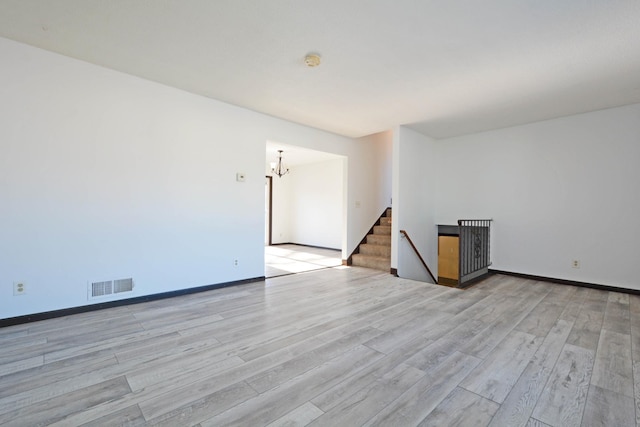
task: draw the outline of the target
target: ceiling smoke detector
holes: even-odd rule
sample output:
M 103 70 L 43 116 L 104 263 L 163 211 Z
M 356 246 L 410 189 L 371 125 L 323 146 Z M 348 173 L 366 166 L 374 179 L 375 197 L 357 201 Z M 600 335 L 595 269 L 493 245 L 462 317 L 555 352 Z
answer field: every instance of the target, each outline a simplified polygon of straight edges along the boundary
M 306 66 L 311 68 L 319 66 L 321 62 L 321 59 L 319 55 L 315 54 L 307 54 L 304 60 Z

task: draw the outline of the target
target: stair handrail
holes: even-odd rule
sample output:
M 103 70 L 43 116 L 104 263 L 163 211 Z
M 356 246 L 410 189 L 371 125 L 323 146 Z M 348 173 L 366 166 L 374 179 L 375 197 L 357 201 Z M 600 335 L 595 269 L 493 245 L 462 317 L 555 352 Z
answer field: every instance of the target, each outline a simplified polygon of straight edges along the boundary
M 438 283 L 437 279 L 436 279 L 428 266 L 416 247 L 408 234 L 405 230 L 400 230 L 400 233 L 404 235 L 407 239 L 409 243 L 418 257 L 422 264 L 424 266 L 432 280 L 433 280 L 434 284 Z

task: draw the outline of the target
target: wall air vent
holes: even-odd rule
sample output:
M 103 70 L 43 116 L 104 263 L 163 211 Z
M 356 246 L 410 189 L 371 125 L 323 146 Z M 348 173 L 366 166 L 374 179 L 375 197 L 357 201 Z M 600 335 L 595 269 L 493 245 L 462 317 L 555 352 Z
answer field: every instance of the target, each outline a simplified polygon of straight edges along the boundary
M 91 283 L 91 297 L 94 297 L 108 295 L 113 293 L 112 281 L 103 281 L 99 282 Z
M 132 278 L 128 278 L 126 279 L 122 279 L 114 280 L 113 282 L 114 288 L 113 286 L 114 292 L 114 293 L 129 292 L 133 290 L 133 280 Z
M 93 298 L 105 296 L 118 293 L 127 292 L 132 292 L 134 285 L 132 278 L 127 278 L 125 279 L 120 279 L 105 281 L 94 282 L 89 284 L 88 294 L 89 298 Z

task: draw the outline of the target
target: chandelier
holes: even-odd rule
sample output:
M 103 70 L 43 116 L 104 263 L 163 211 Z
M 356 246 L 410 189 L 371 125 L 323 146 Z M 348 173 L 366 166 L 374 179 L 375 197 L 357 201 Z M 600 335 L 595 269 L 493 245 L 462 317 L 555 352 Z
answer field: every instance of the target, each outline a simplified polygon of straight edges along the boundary
M 278 150 L 278 162 L 271 162 L 271 172 L 273 173 L 279 177 L 281 177 L 289 172 L 289 170 L 282 162 L 282 154 L 283 150 Z

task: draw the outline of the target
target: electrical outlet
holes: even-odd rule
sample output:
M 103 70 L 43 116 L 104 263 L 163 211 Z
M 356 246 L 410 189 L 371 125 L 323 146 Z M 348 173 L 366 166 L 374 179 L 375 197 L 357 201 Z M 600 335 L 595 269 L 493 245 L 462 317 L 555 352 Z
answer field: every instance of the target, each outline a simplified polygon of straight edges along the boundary
M 579 269 L 580 267 L 580 261 L 578 260 L 572 260 L 572 268 Z
M 236 259 L 234 261 L 234 266 L 237 267 L 239 266 L 239 261 L 240 260 Z
M 26 286 L 25 282 L 21 281 L 17 282 L 14 282 L 14 286 L 13 291 L 14 296 L 17 296 L 26 294 Z

